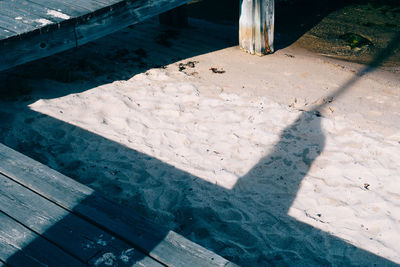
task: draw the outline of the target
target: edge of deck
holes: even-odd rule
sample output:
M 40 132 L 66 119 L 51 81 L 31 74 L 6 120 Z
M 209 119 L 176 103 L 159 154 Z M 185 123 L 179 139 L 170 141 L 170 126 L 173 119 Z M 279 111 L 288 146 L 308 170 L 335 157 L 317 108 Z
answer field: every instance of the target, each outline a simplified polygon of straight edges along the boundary
M 123 240 L 154 259 L 168 266 L 237 266 L 227 260 L 174 232 L 153 223 L 132 211 L 122 207 L 106 199 L 92 189 L 75 181 L 40 163 L 1 144 L 0 145 L 0 173 L 76 215 L 86 220 Z
M 191 0 L 160 0 L 156 1 L 144 0 L 124 0 L 88 13 L 81 16 L 62 21 L 58 23 L 50 24 L 38 29 L 4 39 L 0 40 L 0 71 L 6 70 L 16 66 L 61 52 L 73 48 L 77 47 L 107 35 L 131 25 L 138 23 L 189 2 Z

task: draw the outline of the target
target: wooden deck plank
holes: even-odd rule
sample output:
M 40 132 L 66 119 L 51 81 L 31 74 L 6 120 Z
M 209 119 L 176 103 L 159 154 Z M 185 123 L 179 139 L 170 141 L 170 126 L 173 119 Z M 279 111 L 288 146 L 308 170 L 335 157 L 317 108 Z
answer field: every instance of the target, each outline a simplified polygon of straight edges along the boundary
M 154 258 L 166 265 L 173 266 L 232 266 L 233 264 L 216 254 L 186 239 L 175 232 L 166 230 L 159 226 L 152 223 L 130 210 L 125 209 L 105 199 L 97 194 L 91 189 L 5 146 L 0 144 L 0 172 L 58 204 L 66 209 L 72 211 L 82 217 L 107 229 L 118 237 L 130 243 L 143 249 L 144 252 Z
M 51 0 L 59 3 L 63 6 L 66 4 L 68 4 L 72 6 L 80 8 L 93 12 L 99 9 L 106 7 L 110 5 L 110 3 L 103 3 L 93 0 L 77 0 L 73 1 L 65 0 Z M 39 0 L 41 1 L 43 0 Z
M 7 12 L 17 13 L 14 15 L 17 17 L 21 17 L 25 20 L 30 20 L 30 17 L 36 16 L 40 19 L 45 19 L 54 22 L 58 23 L 63 21 L 67 19 L 73 19 L 77 17 L 83 16 L 95 11 L 112 6 L 114 4 L 121 2 L 121 0 L 94 0 L 66 1 L 51 1 L 53 7 L 60 6 L 60 8 L 56 9 L 51 9 L 47 2 L 42 0 L 35 1 L 35 0 L 28 1 L 26 0 L 14 0 L 12 1 L 0 1 L 0 10 L 4 10 Z M 62 13 L 62 9 L 66 9 L 68 11 L 66 13 Z M 69 10 L 70 5 L 74 7 L 74 10 Z M 78 5 L 79 12 L 75 11 Z
M 27 1 L 42 6 L 43 8 L 60 12 L 71 17 L 78 17 L 87 14 L 94 10 L 92 10 L 84 8 L 86 7 L 78 6 L 71 4 L 75 1 L 61 0 L 25 0 Z
M 25 24 L 30 26 L 35 29 L 41 28 L 45 25 L 55 23 L 62 20 L 61 18 L 56 18 L 44 12 L 47 12 L 42 8 L 38 9 L 38 8 L 34 9 L 34 6 L 30 5 L 20 5 L 15 2 L 10 2 L 0 1 L 0 15 L 7 17 L 9 17 L 12 22 L 17 22 Z M 43 12 L 36 12 L 40 14 L 39 16 L 34 12 L 39 10 Z M 20 34 L 26 32 L 22 30 L 18 32 Z
M 90 15 L 76 18 L 78 23 L 67 23 L 64 21 L 54 27 L 43 27 L 40 32 L 26 34 L 18 38 L 11 38 L 0 41 L 0 71 L 37 59 L 41 58 L 84 44 L 133 24 L 137 23 L 188 2 L 190 0 L 166 0 L 152 1 L 148 0 L 126 1 L 120 1 L 111 8 L 102 10 L 102 12 L 96 12 Z M 31 0 L 37 3 L 46 3 L 50 0 Z
M 16 32 L 12 31 L 9 30 L 0 26 L 0 39 L 6 39 L 15 35 L 16 35 Z
M 70 213 L 64 209 L 2 175 L 0 175 L 0 210 L 36 233 L 42 236 L 78 259 L 85 263 L 95 263 L 102 259 L 103 255 L 114 255 L 114 263 L 118 265 L 123 264 L 132 264 L 137 263 L 146 256 L 122 241 L 110 235 L 97 227 L 78 217 Z M 152 260 L 152 266 L 160 266 L 160 264 Z M 121 255 L 125 255 L 125 260 L 121 260 Z M 36 246 L 34 240 L 32 246 Z M 150 259 L 146 260 L 150 263 Z
M 103 8 L 106 8 L 112 5 L 121 2 L 125 2 L 122 0 L 77 0 L 73 1 L 63 0 L 22 0 L 27 1 L 34 3 L 43 7 L 43 8 L 58 11 L 69 15 L 72 17 L 79 17 L 96 11 Z M 22 1 L 18 0 L 16 1 Z
M 57 31 L 43 29 L 40 34 L 35 34 L 24 40 L 25 39 L 16 38 L 8 39 L 1 44 L 0 41 L 0 71 L 18 65 L 41 58 L 64 51 L 68 48 L 68 49 L 76 47 L 75 35 L 74 28 L 68 26 L 60 25 Z
M 73 2 L 75 6 L 76 5 L 81 6 L 92 11 L 92 12 L 97 10 L 101 8 L 108 7 L 112 5 L 121 1 L 122 0 L 116 1 L 117 0 L 111 1 L 113 0 L 107 1 L 89 0 L 77 0 Z
M 18 34 L 35 30 L 36 29 L 34 26 L 27 24 L 23 23 L 23 22 L 18 20 L 13 17 L 11 17 L 3 10 L 1 11 L 0 12 L 0 25 L 4 28 L 11 31 L 15 32 Z
M 97 12 L 91 15 L 77 18 L 77 24 L 73 23 L 66 24 L 62 22 L 56 27 L 51 28 L 47 27 L 43 28 L 40 33 L 32 34 L 28 34 L 19 38 L 0 40 L 0 71 L 18 65 L 41 58 L 84 44 L 133 24 L 137 23 L 188 2 L 190 0 L 161 0 L 157 1 L 143 0 L 135 1 L 119 1 L 110 12 Z M 45 2 L 48 0 L 33 0 L 36 2 Z
M 117 3 L 121 1 L 122 0 L 94 0 L 96 1 L 103 4 L 108 5 L 112 5 Z
M 4 10 L 6 12 L 12 13 L 16 17 L 21 17 L 23 21 L 27 21 L 28 23 L 35 20 L 44 19 L 48 20 L 54 23 L 60 22 L 66 19 L 59 16 L 51 15 L 47 9 L 42 6 L 23 0 L 16 0 L 14 1 L 0 1 L 0 10 Z
M 81 262 L 66 253 L 43 238 L 3 213 L 0 211 L 0 260 L 12 266 L 37 266 L 41 265 L 56 266 L 85 266 Z M 29 246 L 29 243 L 34 240 L 36 246 Z

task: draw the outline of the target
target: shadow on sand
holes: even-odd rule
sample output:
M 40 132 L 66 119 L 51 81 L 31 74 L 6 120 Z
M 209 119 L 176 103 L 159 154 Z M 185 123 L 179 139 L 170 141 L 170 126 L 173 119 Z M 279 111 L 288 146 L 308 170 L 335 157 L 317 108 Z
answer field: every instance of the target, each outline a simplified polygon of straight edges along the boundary
M 201 179 L 177 169 L 159 160 L 77 127 L 28 109 L 27 105 L 45 96 L 49 98 L 57 97 L 70 93 L 80 92 L 109 81 L 105 80 L 87 81 L 79 88 L 73 87 L 69 92 L 32 92 L 35 98 L 23 100 L 24 96 L 15 95 L 17 106 L 27 119 L 26 136 L 22 141 L 12 137 L 12 130 L 3 122 L 0 135 L 0 142 L 39 161 L 84 184 L 89 184 L 95 179 L 101 180 L 103 177 L 92 177 L 89 170 L 102 168 L 109 163 L 128 162 L 131 172 L 120 179 L 131 179 L 139 187 L 145 180 L 152 179 L 152 187 L 162 187 L 167 196 L 176 198 L 177 207 L 170 207 L 168 211 L 174 215 L 175 231 L 236 263 L 246 266 L 265 265 L 300 265 L 304 266 L 337 265 L 396 266 L 393 262 L 354 246 L 341 239 L 296 220 L 287 214 L 296 196 L 301 182 L 308 172 L 314 161 L 324 149 L 325 139 L 321 126 L 321 119 L 319 111 L 323 105 L 302 113 L 294 123 L 283 130 L 280 139 L 270 154 L 261 159 L 246 175 L 241 178 L 231 191 L 206 182 Z M 177 47 L 159 46 L 152 55 L 147 51 L 147 59 L 141 62 L 145 64 L 152 63 L 133 72 L 130 64 L 137 66 L 137 56 L 132 57 L 120 50 L 121 55 L 114 54 L 110 51 L 91 52 L 112 60 L 106 56 L 112 54 L 115 58 L 117 66 L 111 80 L 129 77 L 150 67 L 159 64 L 163 65 L 176 59 L 170 54 L 185 58 L 226 47 L 232 39 L 225 42 L 198 43 L 201 49 L 196 48 L 181 50 Z M 15 72 L 17 79 L 25 79 L 39 74 L 34 71 L 36 64 L 47 64 L 52 61 L 64 61 L 64 57 L 71 57 L 67 62 L 75 62 L 73 52 L 69 52 L 49 59 L 23 66 Z M 382 63 L 393 50 L 399 46 L 400 35 L 398 35 L 385 50 L 368 66 L 358 75 L 361 76 L 372 71 Z M 186 197 L 190 194 L 196 194 L 194 188 L 202 188 L 201 192 L 208 194 L 199 198 L 210 197 L 217 209 L 206 206 L 194 207 Z M 147 216 L 155 216 L 146 209 L 146 202 L 141 192 L 152 188 L 138 188 L 129 201 L 135 202 L 136 211 Z M 99 191 L 117 199 L 122 190 L 105 179 L 102 187 Z M 19 114 L 8 114 L 4 105 L 0 112 L 0 118 L 9 121 L 8 126 Z M 339 89 L 332 97 L 336 98 L 358 80 L 357 76 Z M 63 237 L 64 233 L 58 233 L 62 220 L 47 231 L 50 235 Z M 67 161 L 62 155 L 66 153 L 65 149 L 72 151 L 80 157 Z M 16 253 L 7 259 L 7 265 L 17 263 L 20 255 Z M 189 35 L 181 34 L 174 42 L 184 41 L 191 36 L 196 39 L 196 32 Z M 248 211 L 235 210 L 235 204 L 239 202 L 248 205 Z M 34 241 L 26 245 L 21 253 L 41 245 Z M 99 68 L 102 73 L 101 62 L 87 71 L 89 76 Z M 163 170 L 160 176 L 152 176 L 147 170 Z M 272 187 L 274 193 L 258 195 L 260 188 L 265 188 L 268 193 Z M 54 134 L 53 138 L 43 141 L 45 131 Z M 255 228 L 264 242 L 259 243 L 259 237 L 252 236 Z M 241 257 L 248 252 L 259 257 L 255 258 Z M 89 157 L 95 153 L 98 162 L 92 163 Z M 85 54 L 95 44 L 89 44 L 89 48 L 76 53 Z M 135 42 L 127 37 L 113 36 L 129 42 Z M 3 94 L 8 94 L 13 88 L 4 87 Z M 134 53 L 138 54 L 143 53 L 139 46 Z M 181 193 L 174 192 L 178 183 Z M 49 64 L 49 72 L 57 64 Z M 89 146 L 82 140 L 92 140 Z M 157 240 L 148 246 L 157 246 Z M 109 151 L 99 156 L 99 151 Z M 280 171 L 279 175 L 275 175 L 276 169 Z M 159 31 L 155 30 L 155 39 Z M 187 44 L 192 47 L 193 41 Z M 209 242 L 210 234 L 213 238 Z

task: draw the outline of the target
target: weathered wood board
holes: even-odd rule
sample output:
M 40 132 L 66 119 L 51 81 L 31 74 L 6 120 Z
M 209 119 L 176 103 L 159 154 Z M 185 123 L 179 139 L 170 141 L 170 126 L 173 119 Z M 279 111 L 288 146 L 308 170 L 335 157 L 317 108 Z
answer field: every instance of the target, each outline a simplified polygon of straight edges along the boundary
M 0 144 L 0 173 L 12 181 L 7 183 L 8 187 L 13 187 L 13 192 L 18 192 L 16 184 L 29 189 L 32 193 L 17 194 L 18 198 L 14 196 L 14 200 L 25 204 L 35 194 L 51 202 L 52 209 L 56 209 L 54 205 L 72 214 L 74 218 L 80 218 L 118 238 L 140 250 L 145 254 L 168 266 L 232 266 L 232 263 L 210 251 L 188 240 L 176 233 L 163 228 L 150 222 L 144 218 L 105 199 L 89 188 L 39 163 L 15 151 Z M 11 206 L 1 204 L 0 209 L 10 210 Z M 24 211 L 14 211 L 16 216 Z M 30 204 L 30 211 L 35 208 Z M 21 214 L 21 221 L 26 221 Z M 41 205 L 38 201 L 34 206 Z M 41 210 L 42 217 L 46 215 Z M 10 194 L 4 191 L 5 195 Z
M 90 264 L 102 261 L 105 254 L 109 257 L 113 256 L 113 263 L 119 265 L 130 264 L 128 265 L 138 264 L 143 259 L 147 258 L 144 254 L 138 251 L 119 239 L 112 236 L 103 230 L 78 217 L 48 200 L 26 188 L 5 176 L 0 174 L 0 211 L 35 233 L 48 240 L 57 247 L 61 248 L 67 253 L 85 264 Z M 36 247 L 36 240 L 33 239 L 23 248 L 22 252 L 31 247 Z M 159 263 L 153 260 L 146 259 L 148 263 L 152 262 L 151 266 L 161 266 Z M 42 248 L 44 254 L 47 248 Z M 21 237 L 18 234 L 12 237 Z M 123 261 L 120 255 L 124 256 Z
M 84 266 L 84 264 L 40 236 L 8 216 L 1 212 L 0 213 L 0 262 L 4 262 L 12 266 L 38 266 L 39 264 L 51 266 Z M 36 246 L 28 246 L 29 242 L 34 240 Z M 53 255 L 50 258 L 49 255 Z
M 136 23 L 140 22 L 189 2 L 189 0 L 80 0 L 73 1 L 60 0 L 0 0 L 0 71 L 82 45 Z
M 191 0 L 77 0 L 73 1 L 61 0 L 0 0 L 0 71 L 82 45 L 128 26 L 173 9 L 186 3 Z M 274 0 L 241 0 L 241 14 L 239 24 L 239 44 L 241 48 L 250 53 L 259 55 L 273 52 L 274 30 Z M 161 16 L 161 22 L 186 24 L 185 20 L 178 20 L 167 16 Z M 182 14 L 176 18 L 185 18 Z

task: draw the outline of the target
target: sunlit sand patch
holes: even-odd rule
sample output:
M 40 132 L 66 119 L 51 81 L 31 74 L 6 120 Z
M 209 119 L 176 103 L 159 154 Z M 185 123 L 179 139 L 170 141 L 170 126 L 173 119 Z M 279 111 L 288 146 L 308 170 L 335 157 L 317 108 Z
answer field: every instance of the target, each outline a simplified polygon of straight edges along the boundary
M 221 93 L 212 97 L 204 95 L 198 86 L 190 82 L 179 81 L 179 74 L 157 69 L 136 76 L 125 82 L 121 81 L 101 86 L 85 92 L 48 100 L 40 100 L 30 105 L 31 109 L 66 122 L 153 157 L 215 185 L 230 190 L 237 190 L 238 181 L 249 173 L 261 177 L 265 174 L 251 170 L 263 157 L 273 152 L 283 133 L 302 113 L 297 110 L 274 103 L 263 97 L 250 97 L 245 94 L 241 95 Z M 396 246 L 395 233 L 390 237 L 384 234 L 394 228 L 400 217 L 396 212 L 395 202 L 387 202 L 384 209 L 382 205 L 387 197 L 382 192 L 388 182 L 398 187 L 393 181 L 396 175 L 392 168 L 400 162 L 398 149 L 388 143 L 382 144 L 382 137 L 370 132 L 360 132 L 353 130 L 343 119 L 334 120 L 316 117 L 297 130 L 316 134 L 312 128 L 306 130 L 307 125 L 320 125 L 326 140 L 323 150 L 311 164 L 309 172 L 304 177 L 298 190 L 296 198 L 287 213 L 297 220 L 330 233 L 359 247 L 397 261 L 396 251 L 391 248 Z M 282 168 L 271 172 L 272 176 L 284 173 Z M 264 185 L 259 188 L 251 188 L 255 192 L 266 190 Z M 367 189 L 362 186 L 367 182 L 372 185 Z M 371 213 L 368 209 L 377 206 Z M 295 157 L 290 159 L 296 161 Z
M 246 174 L 273 145 L 279 138 L 281 128 L 285 125 L 281 120 L 289 123 L 295 119 L 296 114 L 290 112 L 284 108 L 265 99 L 251 99 L 223 93 L 214 98 L 204 97 L 196 86 L 190 83 L 177 82 L 167 75 L 165 71 L 153 70 L 146 74 L 140 74 L 126 82 L 119 82 L 99 87 L 83 93 L 50 100 L 40 100 L 30 105 L 31 109 L 56 118 L 102 136 L 131 148 L 159 159 L 182 170 L 186 171 L 211 183 L 231 190 L 240 177 Z M 72 110 L 69 105 L 75 106 Z M 273 120 L 277 125 L 271 124 Z

